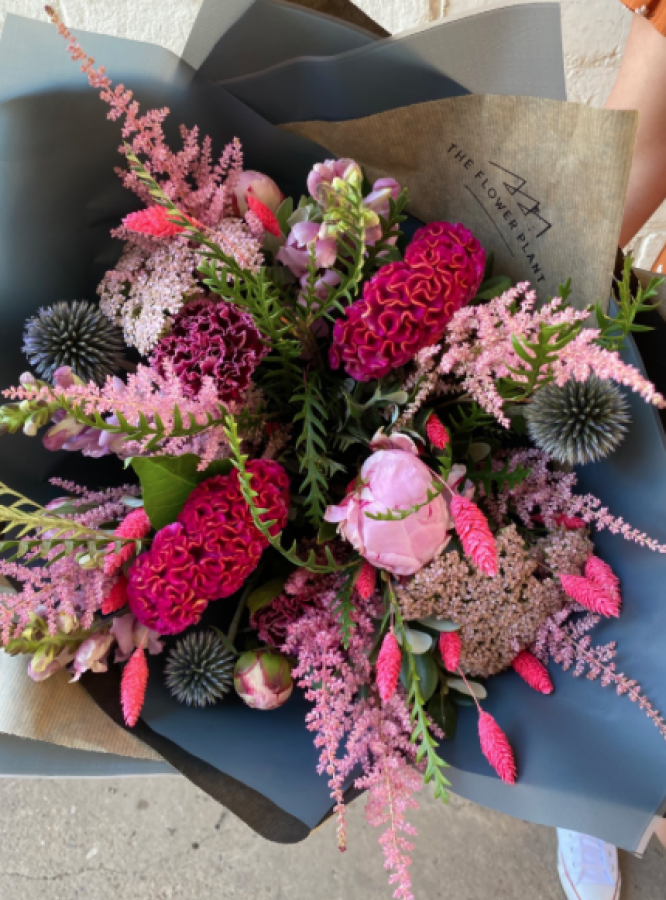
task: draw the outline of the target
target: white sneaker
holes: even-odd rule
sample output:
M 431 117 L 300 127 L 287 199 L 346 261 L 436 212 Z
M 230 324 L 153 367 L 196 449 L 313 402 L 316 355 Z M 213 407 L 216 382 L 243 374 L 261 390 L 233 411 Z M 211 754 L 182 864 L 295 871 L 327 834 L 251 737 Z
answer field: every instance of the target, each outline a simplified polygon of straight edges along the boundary
M 617 848 L 599 839 L 572 831 L 558 828 L 558 872 L 563 888 L 568 900 L 619 900 L 621 881 L 619 870 Z

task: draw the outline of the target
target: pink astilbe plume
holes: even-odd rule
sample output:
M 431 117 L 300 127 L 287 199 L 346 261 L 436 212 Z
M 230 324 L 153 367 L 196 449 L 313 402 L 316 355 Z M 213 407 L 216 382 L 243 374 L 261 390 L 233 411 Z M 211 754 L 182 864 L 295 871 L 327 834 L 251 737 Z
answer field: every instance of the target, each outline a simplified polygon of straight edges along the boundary
M 461 495 L 455 494 L 451 502 L 451 511 L 454 518 L 455 529 L 461 541 L 463 550 L 480 570 L 490 577 L 497 575 L 498 569 L 497 552 L 495 540 L 489 528 L 487 520 L 479 508 L 472 501 Z
M 606 617 L 618 617 L 620 612 L 618 600 L 608 595 L 604 588 L 584 576 L 568 575 L 559 575 L 560 581 L 566 594 L 588 610 Z
M 506 736 L 495 720 L 489 713 L 481 711 L 479 715 L 478 727 L 482 751 L 503 782 L 511 785 L 515 784 L 517 776 L 514 755 Z
M 593 555 L 588 558 L 585 568 L 585 576 L 597 585 L 620 607 L 621 603 L 620 582 L 610 566 L 598 557 Z
M 438 450 L 444 450 L 449 443 L 450 439 L 449 433 L 447 429 L 435 414 L 431 413 L 426 422 L 426 432 L 429 440 Z
M 383 702 L 390 700 L 394 694 L 398 683 L 402 661 L 402 655 L 400 646 L 392 630 L 385 635 L 381 646 L 376 665 L 376 680 L 379 693 Z
M 377 570 L 373 565 L 366 561 L 361 569 L 355 584 L 356 589 L 363 600 L 367 600 L 375 593 L 377 578 Z
M 145 538 L 151 530 L 150 521 L 143 507 L 131 511 L 114 532 L 115 537 L 128 540 L 117 553 L 114 543 L 110 543 L 107 548 L 107 554 L 104 565 L 105 574 L 114 574 L 136 554 L 136 546 L 133 542 Z
M 462 648 L 462 642 L 458 632 L 443 632 L 439 638 L 439 649 L 445 668 L 450 672 L 455 672 L 459 667 Z
M 533 689 L 543 694 L 551 694 L 553 691 L 553 685 L 549 675 L 545 667 L 533 654 L 528 651 L 521 651 L 513 661 L 512 666 L 518 675 Z
M 481 305 L 464 307 L 455 312 L 447 330 L 447 349 L 440 362 L 440 373 L 461 378 L 461 388 L 508 429 L 510 424 L 498 386 L 502 379 L 508 379 L 517 384 L 528 384 L 532 365 L 516 351 L 514 341 L 537 343 L 542 336 L 542 328 L 555 326 L 581 328 L 565 346 L 558 349 L 555 359 L 549 360 L 541 367 L 535 389 L 551 380 L 562 387 L 568 380 L 585 381 L 593 374 L 603 380 L 610 379 L 640 394 L 646 402 L 664 408 L 666 401 L 638 369 L 623 362 L 618 353 L 604 349 L 595 343 L 599 330 L 581 327 L 589 313 L 568 307 L 560 297 L 537 307 L 537 296 L 527 283 L 520 283 L 501 296 Z M 555 346 L 562 336 L 555 329 L 546 342 Z
M 144 701 L 148 680 L 148 667 L 143 646 L 137 648 L 124 668 L 121 683 L 121 703 L 125 722 L 130 727 L 134 727 L 138 721 Z

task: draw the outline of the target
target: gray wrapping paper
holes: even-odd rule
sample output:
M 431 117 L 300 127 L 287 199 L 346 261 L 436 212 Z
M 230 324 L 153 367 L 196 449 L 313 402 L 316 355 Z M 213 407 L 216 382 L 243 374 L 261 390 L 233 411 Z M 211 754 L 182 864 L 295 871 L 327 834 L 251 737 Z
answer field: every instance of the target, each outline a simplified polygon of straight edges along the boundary
M 23 320 L 40 304 L 65 297 L 87 296 L 117 251 L 106 233 L 131 204 L 109 173 L 118 139 L 113 126 L 105 123 L 97 101 L 86 93 L 55 35 L 10 18 L 11 38 L 0 49 L 0 98 L 33 96 L 0 105 L 0 216 L 21 208 L 21 216 L 0 220 L 2 231 L 10 237 L 1 260 L 0 308 L 8 357 L 0 361 L 0 376 L 7 384 L 21 369 L 20 354 L 12 355 Z M 522 781 L 510 790 L 493 777 L 479 751 L 474 713 L 463 711 L 458 737 L 441 751 L 452 762 L 451 779 L 456 792 L 528 820 L 571 827 L 597 834 L 628 849 L 636 848 L 666 792 L 666 753 L 662 740 L 640 711 L 608 690 L 555 671 L 557 695 L 550 699 L 531 693 L 512 672 L 494 679 L 488 709 L 499 719 L 516 748 Z M 442 25 L 418 38 L 373 44 L 302 67 L 291 96 L 299 113 L 290 115 L 284 97 L 268 111 L 274 121 L 370 116 L 396 105 L 458 97 L 480 90 L 561 98 L 563 89 L 558 10 L 554 4 L 526 5 L 519 13 L 506 10 L 456 23 L 458 48 L 440 57 L 448 33 Z M 250 711 L 247 752 L 234 753 L 228 742 L 230 726 L 249 714 L 234 703 L 187 716 L 168 698 L 158 679 L 153 679 L 141 734 L 152 746 L 179 747 L 191 766 L 178 766 L 197 782 L 196 761 L 208 772 L 230 768 L 237 782 L 256 788 L 308 829 L 329 811 L 325 785 L 313 771 L 312 735 L 304 729 L 299 697 L 270 721 Z M 138 87 L 141 98 L 155 102 L 168 96 L 176 121 L 197 122 L 220 143 L 241 128 L 254 167 L 267 169 L 291 193 L 313 160 L 322 158 L 325 151 L 292 135 L 275 132 L 257 113 L 264 95 L 257 94 L 259 77 L 284 93 L 280 72 L 293 64 L 281 62 L 266 73 L 225 82 L 225 90 L 197 82 L 193 71 L 164 51 L 123 41 L 86 37 L 86 46 L 109 66 L 110 74 Z M 664 631 L 666 605 L 653 602 L 665 580 L 664 559 L 605 535 L 598 545 L 624 579 L 627 610 L 620 623 L 604 624 L 594 638 L 616 635 L 621 639 L 621 666 L 641 681 L 654 703 L 666 708 L 659 643 L 649 638 Z M 585 472 L 589 485 L 607 497 L 614 510 L 665 540 L 659 516 L 666 500 L 666 448 L 654 411 L 638 406 L 635 410 L 636 430 L 611 468 Z M 2 474 L 38 493 L 45 476 L 64 463 L 62 458 L 31 456 L 35 444 L 13 437 L 9 458 L 6 439 L 0 446 Z M 52 766 L 41 742 L 34 747 L 45 768 L 62 775 L 62 750 L 55 747 Z M 40 247 L 42 265 L 26 272 L 23 242 Z M 279 729 L 281 767 L 278 772 L 269 758 L 271 727 Z M 318 66 L 328 77 L 309 87 L 303 79 Z M 403 65 L 402 78 L 383 83 L 375 77 Z M 12 739 L 0 745 L 0 764 L 11 756 Z M 55 178 L 67 181 L 61 196 L 49 189 Z M 373 74 L 372 91 L 362 82 L 366 65 Z M 71 750 L 73 775 L 83 751 Z M 254 745 L 265 734 L 266 756 Z M 37 163 L 49 158 L 49 171 L 42 173 Z M 354 92 L 351 71 L 363 89 Z M 242 792 L 234 811 L 242 815 Z M 162 765 L 145 759 L 146 768 Z M 53 234 L 55 221 L 63 234 Z

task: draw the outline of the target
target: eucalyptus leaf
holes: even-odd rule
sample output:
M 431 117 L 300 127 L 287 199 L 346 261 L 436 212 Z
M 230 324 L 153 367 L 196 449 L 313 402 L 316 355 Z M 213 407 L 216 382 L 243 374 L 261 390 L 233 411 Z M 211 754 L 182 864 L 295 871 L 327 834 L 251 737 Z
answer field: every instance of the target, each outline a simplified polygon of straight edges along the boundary
M 504 293 L 512 286 L 512 282 L 508 277 L 502 276 L 495 276 L 488 279 L 481 284 L 479 291 L 474 299 L 476 301 L 482 300 L 486 301 L 494 299 L 500 296 Z
M 448 619 L 440 619 L 434 616 L 428 616 L 416 620 L 419 624 L 437 631 L 446 633 L 460 630 L 460 625 Z
M 468 680 L 467 683 L 462 679 L 456 678 L 448 678 L 447 683 L 448 687 L 461 693 L 470 696 L 476 697 L 477 700 L 484 700 L 488 696 L 485 687 L 477 682 Z
M 424 653 L 415 657 L 416 668 L 420 681 L 420 690 L 424 703 L 427 703 L 434 693 L 438 686 L 439 682 L 439 672 L 438 667 L 432 655 L 428 653 Z
M 405 626 L 405 632 L 406 638 L 412 653 L 418 655 L 425 653 L 432 647 L 433 642 L 433 638 L 424 632 Z M 398 633 L 398 641 L 402 643 L 402 636 Z
M 469 455 L 474 462 L 479 462 L 486 458 L 490 454 L 491 450 L 490 445 L 484 442 L 475 442 L 470 445 L 469 450 Z
M 251 616 L 262 608 L 268 605 L 277 597 L 281 594 L 286 580 L 286 574 L 266 582 L 251 592 L 247 600 L 247 608 Z

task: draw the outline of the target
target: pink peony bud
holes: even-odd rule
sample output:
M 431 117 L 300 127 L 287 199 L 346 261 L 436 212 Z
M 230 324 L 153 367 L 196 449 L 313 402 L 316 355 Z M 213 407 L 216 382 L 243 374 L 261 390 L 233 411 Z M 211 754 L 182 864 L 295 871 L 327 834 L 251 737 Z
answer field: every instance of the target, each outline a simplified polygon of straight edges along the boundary
M 376 665 L 376 680 L 380 696 L 383 702 L 390 700 L 394 694 L 399 680 L 402 662 L 401 650 L 393 631 L 389 631 L 385 636 L 381 646 Z
M 440 494 L 427 504 L 428 493 L 433 490 L 434 474 L 414 453 L 407 450 L 390 449 L 376 451 L 366 461 L 361 470 L 357 488 L 347 496 L 339 506 L 327 507 L 325 520 L 339 524 L 339 534 L 373 565 L 400 576 L 412 575 L 440 554 L 450 540 L 449 530 L 453 523 L 447 506 Z M 387 521 L 369 518 L 367 514 L 384 514 L 390 511 L 408 510 L 417 506 L 422 507 L 402 520 Z
M 439 648 L 442 659 L 446 668 L 450 672 L 455 672 L 459 665 L 462 647 L 460 635 L 456 632 L 445 633 L 440 634 L 439 643 Z
M 234 686 L 237 693 L 248 706 L 260 710 L 271 710 L 282 706 L 291 696 L 293 689 L 290 665 L 285 657 L 274 651 L 256 650 L 242 654 L 236 664 L 234 675 Z
M 235 183 L 234 192 L 234 205 L 238 214 L 243 217 L 249 208 L 248 196 L 252 196 L 258 200 L 272 212 L 276 213 L 284 199 L 284 196 L 275 182 L 264 174 L 254 171 L 243 171 Z
M 521 651 L 513 661 L 512 666 L 516 672 L 530 687 L 539 692 L 545 694 L 549 694 L 553 692 L 553 685 L 549 675 L 545 667 L 533 654 L 528 651 Z

